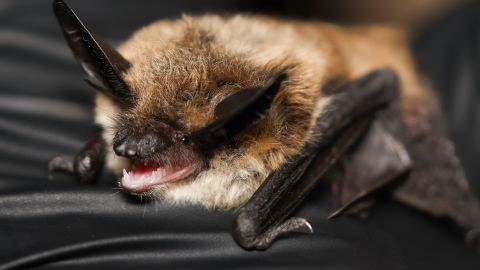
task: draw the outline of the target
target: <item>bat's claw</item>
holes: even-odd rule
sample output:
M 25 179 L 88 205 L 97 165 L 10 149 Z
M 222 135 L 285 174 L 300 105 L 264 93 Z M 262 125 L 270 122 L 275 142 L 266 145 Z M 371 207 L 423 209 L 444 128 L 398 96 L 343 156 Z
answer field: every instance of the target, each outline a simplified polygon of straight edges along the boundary
M 264 232 L 262 233 L 256 233 L 258 227 L 253 224 L 249 219 L 245 219 L 240 218 L 240 222 L 235 223 L 233 236 L 239 245 L 246 249 L 251 249 L 264 250 L 269 248 L 277 237 L 293 232 L 308 233 L 313 233 L 313 229 L 309 222 L 306 219 L 298 217 L 292 217 L 279 225 L 273 226 Z
M 264 250 L 269 248 L 277 237 L 293 232 L 308 233 L 313 233 L 313 229 L 309 222 L 306 219 L 298 217 L 292 217 L 279 225 L 268 230 L 263 235 L 259 237 L 258 241 L 254 247 L 259 250 Z
M 49 160 L 48 165 L 48 178 L 51 182 L 54 178 L 54 173 L 58 171 L 73 173 L 74 171 L 73 167 L 73 163 L 71 160 L 67 160 L 65 157 L 61 156 L 54 156 Z
M 306 219 L 298 217 L 295 217 L 286 221 L 294 221 L 297 223 L 297 227 L 296 228 L 292 228 L 292 232 L 306 233 L 310 234 L 314 233 L 313 227 L 311 225 Z

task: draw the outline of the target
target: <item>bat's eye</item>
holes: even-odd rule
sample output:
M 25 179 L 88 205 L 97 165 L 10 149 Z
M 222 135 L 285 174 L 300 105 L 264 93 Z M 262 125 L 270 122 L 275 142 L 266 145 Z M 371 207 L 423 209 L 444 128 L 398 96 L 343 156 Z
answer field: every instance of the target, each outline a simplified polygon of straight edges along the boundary
M 187 144 L 190 142 L 190 139 L 188 135 L 181 135 L 179 139 L 181 143 L 186 145 Z
M 235 83 L 227 80 L 220 80 L 219 79 L 218 84 L 220 87 L 225 86 L 230 86 L 235 85 Z

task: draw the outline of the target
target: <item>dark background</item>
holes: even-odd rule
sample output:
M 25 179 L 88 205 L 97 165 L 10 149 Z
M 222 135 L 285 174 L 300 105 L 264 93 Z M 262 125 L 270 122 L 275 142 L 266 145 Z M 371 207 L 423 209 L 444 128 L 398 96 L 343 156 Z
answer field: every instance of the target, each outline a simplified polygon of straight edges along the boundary
M 346 269 L 480 269 L 480 253 L 464 246 L 461 234 L 447 222 L 431 218 L 416 211 L 385 199 L 374 210 L 370 218 L 365 220 L 344 217 L 334 221 L 325 220 L 332 207 L 327 193 L 320 188 L 311 195 L 297 214 L 309 218 L 316 232 L 312 235 L 298 235 L 278 241 L 267 252 L 246 252 L 236 245 L 230 235 L 231 213 L 204 210 L 197 207 L 174 207 L 152 202 L 143 202 L 123 194 L 115 186 L 112 175 L 105 171 L 96 185 L 83 185 L 76 183 L 68 176 L 58 176 L 52 183 L 46 179 L 46 165 L 50 156 L 57 154 L 74 155 L 94 133 L 92 109 L 94 92 L 83 83 L 83 75 L 65 44 L 51 10 L 51 1 L 24 1 L 0 0 L 0 269 L 33 267 L 59 269 L 134 269 L 141 266 L 148 268 L 205 268 Z M 420 16 L 423 20 L 390 16 L 376 16 L 367 9 L 356 12 L 325 1 L 224 1 L 218 0 L 196 1 L 90 1 L 70 0 L 70 4 L 86 24 L 114 44 L 126 39 L 136 28 L 158 19 L 177 17 L 183 12 L 193 13 L 235 11 L 256 11 L 300 17 L 347 21 L 384 21 L 390 18 L 415 30 L 416 38 L 412 44 L 422 71 L 430 77 L 444 104 L 458 152 L 474 191 L 480 195 L 480 108 L 479 66 L 480 62 L 480 6 L 477 1 L 462 4 L 441 16 Z M 357 17 L 351 14 L 368 14 Z

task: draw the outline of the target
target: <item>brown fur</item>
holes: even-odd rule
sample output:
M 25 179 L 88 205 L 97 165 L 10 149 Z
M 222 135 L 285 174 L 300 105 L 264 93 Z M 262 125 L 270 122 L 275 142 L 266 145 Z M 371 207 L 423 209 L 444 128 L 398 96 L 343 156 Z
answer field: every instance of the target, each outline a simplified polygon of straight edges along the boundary
M 250 15 L 238 15 L 227 17 L 207 15 L 196 17 L 184 16 L 181 20 L 156 22 L 138 31 L 119 48 L 120 53 L 133 64 L 123 77 L 134 93 L 136 105 L 126 112 L 122 112 L 104 95 L 98 93 L 96 113 L 98 123 L 105 127 L 104 137 L 110 145 L 117 125 L 112 119 L 120 115 L 127 116 L 140 125 L 148 119 L 160 118 L 172 121 L 188 131 L 193 132 L 213 121 L 213 108 L 224 98 L 234 92 L 246 88 L 264 85 L 272 74 L 279 71 L 286 71 L 288 78 L 277 95 L 267 118 L 260 124 L 236 138 L 242 144 L 236 149 L 223 148 L 217 151 L 209 163 L 210 171 L 201 173 L 196 177 L 156 189 L 152 195 L 174 203 L 185 202 L 202 204 L 208 207 L 229 208 L 244 203 L 271 171 L 280 167 L 288 157 L 298 153 L 310 138 L 314 122 L 328 101 L 328 94 L 319 90 L 334 78 L 354 79 L 378 68 L 389 66 L 396 70 L 399 75 L 402 88 L 401 103 L 405 120 L 418 116 L 417 104 L 436 106 L 432 98 L 423 88 L 415 71 L 407 44 L 407 37 L 401 30 L 378 26 L 345 28 L 325 23 L 282 20 Z M 123 159 L 114 156 L 110 149 L 107 164 L 117 172 L 127 165 Z

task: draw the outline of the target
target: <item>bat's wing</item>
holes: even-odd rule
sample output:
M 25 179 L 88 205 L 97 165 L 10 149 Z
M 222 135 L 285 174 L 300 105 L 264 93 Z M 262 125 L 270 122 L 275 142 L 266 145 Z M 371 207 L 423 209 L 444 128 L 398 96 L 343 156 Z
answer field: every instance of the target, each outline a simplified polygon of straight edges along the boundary
M 239 245 L 248 249 L 267 249 L 276 237 L 281 234 L 302 229 L 312 230 L 306 219 L 292 218 L 285 221 L 289 215 L 303 200 L 325 174 L 365 132 L 369 127 L 375 112 L 397 98 L 398 90 L 396 75 L 391 70 L 381 70 L 370 74 L 359 80 L 345 86 L 338 92 L 330 97 L 330 101 L 325 110 L 327 112 L 319 116 L 313 140 L 306 147 L 302 153 L 295 157 L 283 167 L 271 174 L 247 203 L 238 212 L 233 223 L 233 236 Z
M 406 177 L 411 165 L 411 159 L 405 147 L 401 141 L 393 136 L 390 128 L 392 123 L 387 123 L 388 119 L 383 112 L 379 112 L 375 121 L 362 139 L 358 141 L 354 147 L 343 157 L 340 166 L 339 173 L 333 175 L 332 183 L 333 199 L 342 206 L 328 217 L 334 218 L 348 211 L 357 214 L 363 214 L 363 210 L 367 207 L 371 206 L 371 201 L 365 200 L 376 191 L 387 186 L 396 180 L 400 180 L 402 175 Z
M 433 107 L 429 109 L 427 114 L 416 115 L 415 121 L 411 123 L 401 121 L 399 111 L 393 105 L 389 109 L 378 113 L 375 122 L 364 137 L 342 159 L 337 170 L 330 178 L 332 184 L 333 198 L 342 206 L 329 217 L 334 217 L 346 212 L 358 214 L 364 214 L 363 210 L 371 205 L 370 196 L 375 191 L 386 186 L 397 179 L 391 190 L 394 199 L 437 217 L 444 217 L 450 219 L 466 231 L 466 241 L 473 244 L 480 244 L 480 205 L 470 190 L 462 168 L 455 154 L 453 144 L 447 137 L 440 123 L 441 114 Z M 407 170 L 411 164 L 411 170 Z M 424 125 L 418 123 L 429 123 Z
M 406 144 L 412 159 L 414 167 L 406 179 L 397 187 L 393 191 L 393 197 L 398 200 L 406 204 L 435 216 L 448 218 L 466 231 L 466 242 L 480 246 L 480 207 L 478 202 L 470 190 L 462 168 L 455 154 L 454 148 L 452 143 L 439 128 L 429 128 L 410 134 Z M 430 125 L 435 126 L 435 120 L 429 119 Z M 434 115 L 429 118 L 439 117 Z

